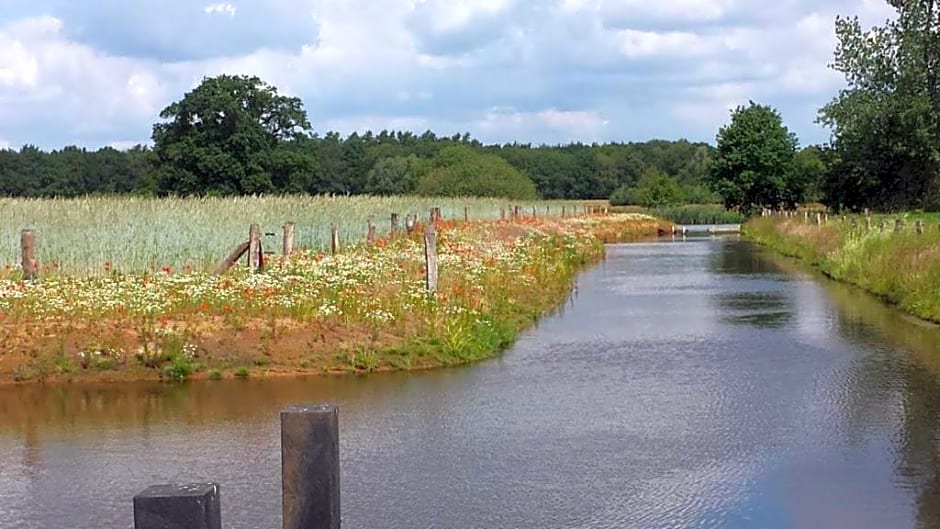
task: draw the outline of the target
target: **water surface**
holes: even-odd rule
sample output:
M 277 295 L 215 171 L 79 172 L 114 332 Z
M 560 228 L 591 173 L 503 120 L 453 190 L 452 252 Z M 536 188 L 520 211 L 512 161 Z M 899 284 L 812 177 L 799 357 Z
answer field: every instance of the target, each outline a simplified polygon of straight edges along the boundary
M 343 515 L 345 528 L 799 528 L 940 528 L 940 455 L 937 426 L 940 415 L 940 331 L 908 318 L 851 289 L 819 279 L 736 238 L 690 238 L 685 241 L 610 246 L 606 262 L 582 274 L 570 304 L 526 334 L 502 358 L 461 369 L 356 377 L 208 382 L 182 385 L 29 386 L 0 388 L 0 527 L 8 529 L 131 527 L 131 497 L 154 483 L 215 480 L 222 484 L 223 521 L 228 528 L 280 527 L 278 410 L 295 403 L 332 402 L 340 405 Z

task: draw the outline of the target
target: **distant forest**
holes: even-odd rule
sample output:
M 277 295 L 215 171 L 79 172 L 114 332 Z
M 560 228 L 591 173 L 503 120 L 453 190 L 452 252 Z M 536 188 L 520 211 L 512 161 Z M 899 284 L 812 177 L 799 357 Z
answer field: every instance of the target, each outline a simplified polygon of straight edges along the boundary
M 558 146 L 536 146 L 528 144 L 485 145 L 466 134 L 446 137 L 427 132 L 419 135 L 411 132 L 384 131 L 377 133 L 354 134 L 344 137 L 337 133 L 299 137 L 291 141 L 291 152 L 304 152 L 305 170 L 292 172 L 290 178 L 266 180 L 254 189 L 231 189 L 232 193 L 207 188 L 207 194 L 270 193 L 353 194 L 406 194 L 418 192 L 418 176 L 431 168 L 442 152 L 472 151 L 480 155 L 496 155 L 533 181 L 537 195 L 547 199 L 588 199 L 607 198 L 618 188 L 635 188 L 644 177 L 652 174 L 672 177 L 696 201 L 719 201 L 703 185 L 714 148 L 706 143 L 656 140 L 641 143 L 573 144 Z M 0 195 L 15 197 L 71 197 L 89 194 L 130 194 L 153 195 L 178 194 L 178 188 L 167 185 L 162 161 L 154 149 L 142 145 L 123 151 L 108 147 L 93 151 L 73 146 L 47 152 L 32 146 L 25 146 L 19 150 L 0 150 Z

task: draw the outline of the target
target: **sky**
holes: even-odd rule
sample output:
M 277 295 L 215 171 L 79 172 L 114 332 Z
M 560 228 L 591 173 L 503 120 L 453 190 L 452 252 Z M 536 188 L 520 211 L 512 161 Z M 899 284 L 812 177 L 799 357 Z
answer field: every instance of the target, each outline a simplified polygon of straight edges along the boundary
M 26 143 L 49 149 L 70 145 L 123 148 L 148 141 L 161 110 L 211 75 L 256 74 L 283 93 L 301 98 L 316 131 L 431 130 L 444 135 L 467 132 L 482 141 L 541 143 L 636 141 L 658 138 L 714 142 L 717 129 L 728 121 L 730 110 L 751 100 L 776 107 L 804 145 L 827 141 L 830 132 L 815 123 L 816 112 L 844 86 L 842 75 L 827 69 L 835 46 L 835 15 L 857 15 L 867 25 L 882 23 L 893 12 L 883 0 L 75 0 L 0 0 L 0 148 L 17 148 Z

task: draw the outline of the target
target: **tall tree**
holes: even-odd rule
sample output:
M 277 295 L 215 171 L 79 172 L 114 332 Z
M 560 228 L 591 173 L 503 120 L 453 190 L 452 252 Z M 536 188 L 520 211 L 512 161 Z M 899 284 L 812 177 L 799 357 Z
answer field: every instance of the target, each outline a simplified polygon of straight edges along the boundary
M 717 153 L 712 161 L 709 174 L 709 185 L 722 197 L 726 207 L 747 211 L 753 211 L 760 207 L 776 208 L 782 206 L 792 207 L 796 204 L 793 198 L 800 190 L 796 189 L 798 182 L 793 181 L 794 156 L 798 142 L 796 136 L 785 127 L 779 113 L 773 108 L 756 104 L 752 100 L 747 107 L 741 106 L 732 112 L 731 123 L 721 128 L 717 136 Z
M 160 117 L 167 121 L 155 124 L 152 131 L 155 150 L 162 164 L 159 186 L 160 193 L 189 194 L 217 194 L 221 195 L 263 193 L 278 190 L 274 178 L 289 183 L 290 188 L 303 187 L 304 178 L 296 173 L 312 172 L 316 163 L 309 149 L 305 152 L 291 148 L 291 143 L 302 139 L 311 128 L 299 98 L 280 96 L 276 89 L 256 77 L 223 75 L 212 78 L 205 78 L 199 86 L 161 112 Z
M 940 207 L 940 46 L 940 0 L 888 0 L 889 4 L 897 10 L 897 17 L 867 31 L 863 29 L 857 17 L 836 19 L 838 43 L 832 68 L 844 74 L 848 85 L 833 101 L 820 110 L 820 121 L 832 128 L 832 146 L 836 153 L 836 163 L 825 185 L 829 205 L 853 208 L 870 207 L 890 209 Z

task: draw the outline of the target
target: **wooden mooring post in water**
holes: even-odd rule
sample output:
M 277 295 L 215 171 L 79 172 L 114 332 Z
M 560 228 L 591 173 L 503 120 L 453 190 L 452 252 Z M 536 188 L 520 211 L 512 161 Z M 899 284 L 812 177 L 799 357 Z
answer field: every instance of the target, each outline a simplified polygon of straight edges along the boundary
M 331 405 L 304 405 L 289 407 L 281 412 L 282 520 L 284 529 L 340 529 L 340 477 L 338 409 Z M 134 529 L 221 529 L 220 485 L 213 483 L 162 485 L 151 486 L 133 498 Z

